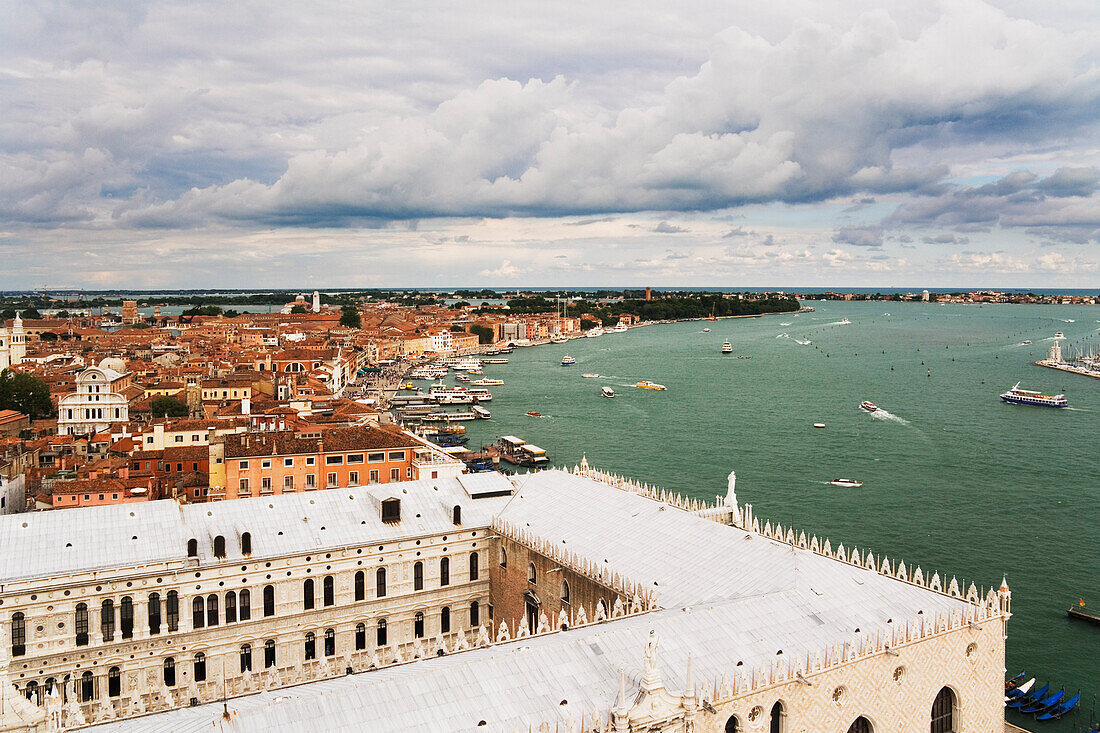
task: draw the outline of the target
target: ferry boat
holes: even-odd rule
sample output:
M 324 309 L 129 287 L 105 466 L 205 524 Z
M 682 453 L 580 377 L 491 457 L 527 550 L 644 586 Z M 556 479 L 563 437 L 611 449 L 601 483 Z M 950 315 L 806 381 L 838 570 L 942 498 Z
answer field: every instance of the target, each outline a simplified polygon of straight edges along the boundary
M 733 350 L 731 342 L 725 339 L 721 347 L 721 354 L 732 354 Z
M 481 359 L 482 364 L 506 364 L 510 361 L 506 358 L 498 357 L 491 358 L 485 358 Z
M 585 373 L 581 375 L 584 378 L 600 378 L 600 375 L 597 373 Z
M 435 380 L 440 379 L 446 376 L 449 371 L 443 367 L 422 367 L 413 370 L 407 377 L 412 380 Z
M 491 393 L 487 389 L 478 387 L 468 390 L 467 393 L 473 400 L 474 404 L 491 401 L 493 398 Z
M 576 361 L 574 357 L 568 355 L 564 355 L 561 361 L 561 366 L 572 366 L 576 364 Z
M 624 323 L 620 322 L 615 327 L 611 329 L 610 333 L 624 333 L 628 331 L 628 327 Z
M 1019 383 L 1016 383 L 1009 391 L 1000 395 L 1001 399 L 1006 402 L 1014 404 L 1056 407 L 1060 408 L 1068 406 L 1068 402 L 1063 394 L 1048 396 L 1036 391 L 1026 390 L 1019 388 Z
M 504 380 L 493 378 L 484 378 L 471 382 L 472 386 L 486 387 L 489 386 L 499 386 L 504 384 Z
M 457 421 L 474 420 L 477 416 L 471 411 L 457 411 L 455 412 L 433 412 L 427 415 L 424 415 L 421 419 L 426 422 L 438 422 L 447 423 L 451 421 Z
M 863 486 L 863 482 L 853 479 L 839 478 L 829 482 L 831 485 L 843 487 L 856 488 Z
M 860 403 L 860 408 L 868 412 L 875 412 L 880 409 L 873 403 L 868 401 L 864 401 Z
M 668 388 L 666 386 L 659 384 L 647 380 L 643 380 L 635 384 L 635 387 L 644 389 L 655 390 L 665 390 Z
M 608 386 L 603 386 L 601 389 L 602 396 L 606 398 L 614 398 L 615 394 L 614 390 Z
M 491 412 L 487 409 L 479 405 L 474 405 L 471 409 L 477 419 L 491 419 Z
M 462 358 L 460 359 L 452 360 L 449 365 L 457 371 L 468 371 L 472 369 L 480 369 L 482 366 L 482 362 L 475 358 Z

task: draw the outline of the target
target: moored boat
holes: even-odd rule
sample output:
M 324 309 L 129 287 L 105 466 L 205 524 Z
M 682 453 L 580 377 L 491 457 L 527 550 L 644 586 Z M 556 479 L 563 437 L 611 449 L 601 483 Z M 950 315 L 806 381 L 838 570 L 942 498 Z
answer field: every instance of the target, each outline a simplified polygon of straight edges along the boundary
M 491 419 L 491 414 L 489 410 L 479 405 L 474 405 L 471 410 L 474 414 L 476 419 Z
M 624 333 L 628 331 L 628 328 L 625 323 L 620 322 L 614 327 L 609 331 L 612 333 Z
M 490 378 L 483 378 L 478 380 L 471 382 L 471 386 L 478 386 L 482 387 L 489 386 L 499 386 L 504 384 L 504 381 L 500 379 Z
M 601 389 L 602 396 L 608 398 L 614 398 L 615 394 L 614 390 L 608 386 L 602 386 Z
M 1020 389 L 1018 381 L 1009 391 L 1000 395 L 1003 401 L 1013 404 L 1054 407 L 1058 408 L 1067 407 L 1068 402 L 1063 394 L 1049 396 L 1036 391 Z
M 869 401 L 862 401 L 859 407 L 864 410 L 868 412 L 875 412 L 880 409 L 873 403 Z

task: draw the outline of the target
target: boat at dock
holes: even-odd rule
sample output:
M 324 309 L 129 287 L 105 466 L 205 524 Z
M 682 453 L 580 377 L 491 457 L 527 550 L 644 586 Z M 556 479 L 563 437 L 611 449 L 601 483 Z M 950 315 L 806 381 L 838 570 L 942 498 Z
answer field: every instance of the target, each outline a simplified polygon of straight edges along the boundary
M 860 403 L 859 407 L 864 410 L 871 413 L 876 412 L 880 409 L 873 403 L 869 401 L 864 401 Z
M 604 335 L 605 332 L 602 327 L 596 326 L 586 332 L 585 336 L 589 338 L 595 338 Z
M 1036 391 L 1020 389 L 1018 381 L 1009 391 L 1000 395 L 1003 401 L 1013 404 L 1054 407 L 1059 408 L 1068 407 L 1068 402 L 1063 394 L 1049 396 Z
M 613 398 L 616 396 L 614 391 L 611 387 L 607 386 L 603 386 L 601 389 L 601 393 L 603 397 L 608 398 Z
M 549 461 L 545 450 L 528 443 L 522 439 L 515 436 L 502 436 L 494 446 L 503 460 L 518 466 L 536 468 L 549 465 Z
M 624 333 L 628 331 L 628 328 L 625 323 L 620 322 L 608 332 L 613 333 Z
M 490 386 L 499 386 L 504 384 L 504 381 L 500 379 L 490 378 L 483 378 L 478 380 L 471 382 L 471 386 L 477 386 L 481 387 Z
M 666 386 L 647 380 L 643 380 L 633 385 L 638 388 L 658 391 L 667 390 Z
M 561 361 L 561 366 L 572 366 L 576 364 L 576 359 L 573 357 L 568 355 L 564 355 Z
M 491 419 L 491 414 L 489 410 L 479 405 L 474 405 L 471 409 L 477 419 Z
M 439 422 L 462 421 L 468 421 L 476 419 L 476 415 L 471 411 L 441 412 L 433 412 L 423 416 L 420 419 L 425 422 Z
M 457 374 L 455 377 L 456 382 L 469 383 L 473 380 L 468 375 L 464 374 Z
M 556 344 L 563 344 L 568 342 L 570 340 L 566 337 L 562 336 L 555 336 L 550 338 L 550 342 Z
M 731 343 L 729 340 L 725 340 L 722 345 L 720 351 L 723 354 L 733 354 L 733 348 Z
M 846 478 L 838 478 L 829 482 L 831 485 L 850 488 L 857 488 L 862 486 L 863 482 L 854 479 Z
M 482 364 L 507 364 L 509 361 L 509 359 L 500 357 L 491 357 L 487 358 L 482 358 L 481 360 Z

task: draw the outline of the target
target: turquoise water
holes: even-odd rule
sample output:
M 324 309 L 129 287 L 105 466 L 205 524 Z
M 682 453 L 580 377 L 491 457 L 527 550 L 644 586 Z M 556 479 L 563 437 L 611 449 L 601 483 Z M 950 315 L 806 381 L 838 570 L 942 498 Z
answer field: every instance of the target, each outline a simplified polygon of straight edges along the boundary
M 1008 664 L 1010 675 L 1022 670 L 1074 692 L 1081 686 L 1085 703 L 1077 718 L 1030 726 L 1049 731 L 1083 731 L 1095 693 L 1100 693 L 1100 628 L 1066 620 L 1065 609 L 1082 598 L 1100 610 L 1100 577 L 1096 572 L 1100 534 L 1100 468 L 1095 457 L 1100 425 L 1100 381 L 1031 365 L 1046 354 L 1056 330 L 1066 333 L 1065 345 L 1100 342 L 1100 308 L 1083 306 L 940 306 L 933 304 L 813 302 L 816 313 L 652 326 L 597 338 L 516 350 L 507 365 L 487 365 L 486 374 L 506 381 L 493 389 L 492 420 L 468 423 L 471 448 L 511 433 L 547 449 L 554 464 L 574 466 L 584 453 L 594 466 L 705 499 L 725 491 L 727 473 L 736 470 L 738 500 L 752 503 L 758 516 L 907 562 L 989 588 L 1006 575 L 1013 592 L 1013 618 L 1009 623 Z M 1018 381 L 1026 388 L 1065 393 L 1072 407 L 1066 410 L 1010 406 L 997 396 Z M 863 480 L 861 489 L 834 488 L 826 483 L 840 476 Z M 642 378 L 669 386 L 663 393 L 631 387 Z M 857 408 L 862 399 L 877 403 L 885 413 L 871 416 Z M 732 357 L 718 354 L 725 337 L 735 346 Z M 615 400 L 600 397 L 602 384 L 615 388 Z M 577 358 L 576 367 L 560 367 L 564 353 Z M 598 379 L 581 378 L 586 371 L 608 376 Z M 541 419 L 525 416 L 527 409 L 542 412 Z

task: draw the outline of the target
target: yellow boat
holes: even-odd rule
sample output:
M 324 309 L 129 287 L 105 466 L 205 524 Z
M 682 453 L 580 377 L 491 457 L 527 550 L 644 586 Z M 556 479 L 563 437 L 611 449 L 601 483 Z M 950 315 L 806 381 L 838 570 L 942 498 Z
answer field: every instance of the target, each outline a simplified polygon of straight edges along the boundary
M 647 380 L 644 380 L 636 383 L 635 387 L 644 389 L 655 390 L 665 390 L 668 388 L 666 386 L 652 382 Z
M 415 386 L 413 382 L 408 382 L 403 385 L 403 389 L 407 390 L 411 390 L 415 389 Z

